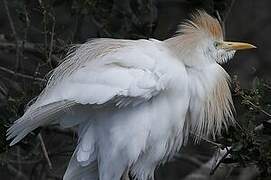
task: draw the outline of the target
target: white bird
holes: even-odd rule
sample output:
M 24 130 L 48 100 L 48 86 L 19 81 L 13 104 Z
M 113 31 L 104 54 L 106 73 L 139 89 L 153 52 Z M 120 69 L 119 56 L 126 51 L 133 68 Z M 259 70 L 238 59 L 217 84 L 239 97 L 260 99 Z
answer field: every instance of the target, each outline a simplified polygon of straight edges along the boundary
M 222 127 L 226 127 L 230 123 L 234 123 L 232 99 L 229 87 L 229 76 L 219 64 L 225 63 L 232 58 L 236 50 L 256 47 L 248 43 L 228 42 L 223 41 L 223 34 L 219 21 L 202 11 L 197 11 L 191 19 L 182 24 L 177 35 L 164 41 L 153 39 L 130 40 L 110 39 L 96 39 L 76 47 L 52 73 L 46 87 L 34 103 L 26 110 L 25 114 L 12 125 L 7 132 L 8 140 L 13 139 L 11 145 L 17 143 L 35 128 L 52 123 L 58 123 L 63 127 L 78 127 L 78 144 L 71 159 L 63 180 L 118 180 L 129 172 L 135 179 L 142 180 L 154 179 L 154 171 L 157 166 L 172 158 L 177 151 L 185 144 L 190 131 L 199 137 L 212 136 L 221 132 Z

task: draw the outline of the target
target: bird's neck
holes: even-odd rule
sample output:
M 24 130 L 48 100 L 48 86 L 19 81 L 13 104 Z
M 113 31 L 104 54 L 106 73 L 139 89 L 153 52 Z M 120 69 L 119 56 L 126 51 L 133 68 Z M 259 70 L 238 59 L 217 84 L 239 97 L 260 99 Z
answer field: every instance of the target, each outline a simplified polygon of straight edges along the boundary
M 214 63 L 207 66 L 201 68 L 187 67 L 187 70 L 190 81 L 189 86 L 191 94 L 189 113 L 190 117 L 188 121 L 190 132 L 194 133 L 198 137 L 213 135 L 213 138 L 215 134 L 220 133 L 223 127 L 227 127 L 228 124 L 234 122 L 234 118 L 232 112 L 233 107 L 231 94 L 229 86 L 229 75 L 225 71 L 220 65 Z
M 176 55 L 178 59 L 184 63 L 187 67 L 195 67 L 200 68 L 203 66 L 209 65 L 212 60 L 210 58 L 206 57 L 204 53 L 203 52 L 202 46 L 200 42 L 202 42 L 202 40 L 195 38 L 191 35 L 187 35 L 179 35 L 171 38 L 164 41 L 170 50 Z

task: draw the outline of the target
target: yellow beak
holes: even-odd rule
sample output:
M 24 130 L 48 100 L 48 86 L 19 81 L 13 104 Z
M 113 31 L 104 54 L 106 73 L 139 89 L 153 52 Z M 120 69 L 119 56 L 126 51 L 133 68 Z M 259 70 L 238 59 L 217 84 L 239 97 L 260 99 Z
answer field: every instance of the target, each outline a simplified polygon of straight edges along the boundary
M 222 49 L 229 50 L 241 50 L 248 49 L 257 48 L 257 47 L 253 45 L 248 43 L 236 42 L 228 42 L 224 41 L 226 42 L 222 42 L 221 47 Z

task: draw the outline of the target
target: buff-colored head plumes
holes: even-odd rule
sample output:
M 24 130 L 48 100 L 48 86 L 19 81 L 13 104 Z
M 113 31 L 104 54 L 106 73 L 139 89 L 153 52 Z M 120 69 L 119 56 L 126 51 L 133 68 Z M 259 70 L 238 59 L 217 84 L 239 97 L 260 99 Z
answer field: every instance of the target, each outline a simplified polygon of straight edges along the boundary
M 214 41 L 223 42 L 223 32 L 220 24 L 218 20 L 210 15 L 203 11 L 197 11 L 192 14 L 190 19 L 180 24 L 179 29 L 174 37 L 170 38 L 165 41 L 172 50 L 183 60 L 186 65 L 191 66 L 198 63 L 198 57 L 192 57 L 191 55 L 195 56 L 195 49 L 206 49 L 206 43 Z
M 198 34 L 200 33 L 201 35 L 204 34 L 214 39 L 221 40 L 223 39 L 223 33 L 222 28 L 219 22 L 216 18 L 214 18 L 208 14 L 204 11 L 196 11 L 196 12 L 192 14 L 191 20 L 188 20 L 184 23 L 180 25 L 180 29 L 179 32 L 185 34 Z

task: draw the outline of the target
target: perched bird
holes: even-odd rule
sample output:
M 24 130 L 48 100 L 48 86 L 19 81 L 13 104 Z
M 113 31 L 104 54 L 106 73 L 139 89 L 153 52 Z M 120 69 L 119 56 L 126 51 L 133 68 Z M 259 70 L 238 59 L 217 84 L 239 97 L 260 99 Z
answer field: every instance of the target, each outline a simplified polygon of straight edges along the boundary
M 45 88 L 34 103 L 26 110 L 25 114 L 8 129 L 7 139 L 12 140 L 11 146 L 18 142 L 34 129 L 40 126 L 56 123 L 65 128 L 76 127 L 78 135 L 78 144 L 71 159 L 63 179 L 68 180 L 118 180 L 129 173 L 136 179 L 141 180 L 154 179 L 154 171 L 157 166 L 172 158 L 177 151 L 184 145 L 190 132 L 200 137 L 209 137 L 220 133 L 222 128 L 235 121 L 232 112 L 233 105 L 229 85 L 229 76 L 220 65 L 232 58 L 236 50 L 255 48 L 252 44 L 244 43 L 223 41 L 223 32 L 218 21 L 203 11 L 197 11 L 190 19 L 181 25 L 177 35 L 164 41 L 153 39 L 130 40 L 112 39 L 98 39 L 92 40 L 73 49 L 62 63 L 53 71 Z

